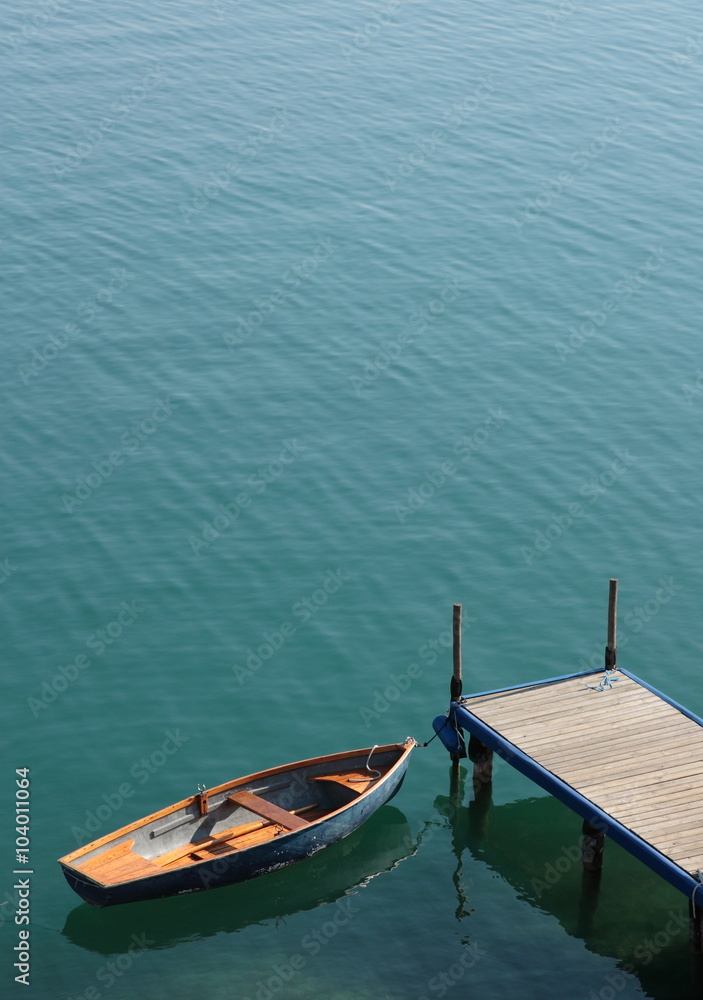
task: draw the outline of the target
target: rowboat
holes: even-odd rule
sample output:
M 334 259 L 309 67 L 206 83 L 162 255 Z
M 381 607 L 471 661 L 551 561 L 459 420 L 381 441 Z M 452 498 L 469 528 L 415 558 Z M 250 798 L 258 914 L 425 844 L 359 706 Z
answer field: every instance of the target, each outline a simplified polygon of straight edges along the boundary
M 110 957 L 121 954 L 135 927 L 135 910 L 148 907 L 147 928 L 152 950 L 163 950 L 222 934 L 236 934 L 252 926 L 268 924 L 275 927 L 296 914 L 315 911 L 319 907 L 333 907 L 332 912 L 344 908 L 347 896 L 354 896 L 377 879 L 390 877 L 399 866 L 416 855 L 422 842 L 423 830 L 413 831 L 404 813 L 395 805 L 396 799 L 379 810 L 353 834 L 300 864 L 214 892 L 190 894 L 127 906 L 111 906 L 96 915 L 95 908 L 71 893 L 76 905 L 67 908 L 61 933 L 68 943 L 95 954 Z
M 410 737 L 403 742 L 313 758 L 258 772 L 205 790 L 129 824 L 58 859 L 69 885 L 87 902 L 100 907 L 202 891 L 248 880 L 304 860 L 349 835 L 397 793 L 405 776 L 411 752 L 418 744 Z

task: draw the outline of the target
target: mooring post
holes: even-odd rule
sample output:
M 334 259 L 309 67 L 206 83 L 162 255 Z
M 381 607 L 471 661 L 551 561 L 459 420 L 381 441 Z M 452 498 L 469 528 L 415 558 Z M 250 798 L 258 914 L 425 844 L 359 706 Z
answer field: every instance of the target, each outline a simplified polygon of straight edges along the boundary
M 468 756 L 474 765 L 473 780 L 475 790 L 492 781 L 493 751 L 472 734 L 469 739 Z M 451 701 L 457 701 L 461 698 L 462 688 L 461 631 L 461 618 L 462 608 L 461 604 L 455 604 L 453 610 L 453 674 L 451 684 Z M 453 764 L 458 767 L 460 757 L 452 755 Z
M 618 583 L 617 579 L 610 578 L 609 591 L 608 619 L 607 642 L 605 652 L 605 670 L 611 670 L 616 669 L 617 651 L 617 595 Z
M 453 627 L 452 631 L 453 639 L 453 672 L 450 687 L 450 698 L 451 702 L 458 702 L 461 697 L 462 691 L 462 666 L 461 643 L 461 624 L 462 608 L 461 604 L 454 604 L 453 609 Z M 458 754 L 452 754 L 451 759 L 455 770 L 458 770 L 459 766 L 460 758 Z
M 469 740 L 468 755 L 474 766 L 473 775 L 474 787 L 476 791 L 481 786 L 492 782 L 493 772 L 493 750 L 484 744 L 476 737 L 472 734 Z
M 583 823 L 582 830 L 582 860 L 584 870 L 592 872 L 598 872 L 602 870 L 605 835 L 604 831 L 586 819 Z M 611 578 L 609 584 L 608 618 L 607 623 L 607 642 L 605 650 L 605 670 L 615 670 L 617 659 L 617 596 L 618 582 L 616 578 Z
M 462 690 L 462 655 L 461 651 L 462 609 L 462 604 L 454 604 L 453 609 L 453 674 L 450 687 L 450 697 L 452 702 L 457 701 L 461 698 Z

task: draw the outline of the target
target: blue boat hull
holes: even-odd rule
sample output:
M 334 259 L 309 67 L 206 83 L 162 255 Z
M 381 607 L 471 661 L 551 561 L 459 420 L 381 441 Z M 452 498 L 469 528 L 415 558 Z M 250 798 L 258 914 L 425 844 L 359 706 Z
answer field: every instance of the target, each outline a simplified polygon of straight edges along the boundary
M 264 843 L 172 870 L 111 885 L 104 885 L 63 862 L 59 861 L 69 886 L 88 903 L 101 907 L 204 891 L 246 881 L 281 869 L 310 857 L 354 832 L 379 808 L 397 794 L 405 777 L 411 749 L 416 745 L 413 740 L 391 771 L 355 800 L 330 815 L 308 824 L 303 828 L 290 831 Z

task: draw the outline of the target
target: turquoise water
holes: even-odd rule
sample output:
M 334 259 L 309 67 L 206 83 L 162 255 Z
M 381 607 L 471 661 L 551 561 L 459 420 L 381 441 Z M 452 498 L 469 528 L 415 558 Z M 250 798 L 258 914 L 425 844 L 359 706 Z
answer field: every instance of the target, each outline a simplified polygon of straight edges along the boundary
M 222 891 L 100 912 L 84 906 L 64 883 L 54 860 L 86 840 L 216 782 L 292 759 L 428 734 L 448 699 L 451 603 L 464 604 L 465 690 L 510 685 L 601 663 L 609 576 L 620 578 L 620 662 L 701 714 L 699 605 L 703 586 L 700 438 L 703 379 L 699 331 L 702 21 L 685 3 L 371 3 L 135 2 L 53 0 L 4 7 L 4 100 L 5 538 L 0 556 L 5 644 L 4 892 L 13 893 L 15 767 L 31 769 L 31 998 L 414 999 L 422 997 L 681 998 L 698 995 L 700 970 L 687 957 L 684 899 L 610 843 L 597 906 L 581 893 L 577 818 L 507 767 L 497 768 L 491 808 L 451 785 L 448 760 L 438 742 L 415 753 L 403 792 L 352 838 L 296 869 Z M 3 989 L 13 991 L 14 906 L 3 906 Z

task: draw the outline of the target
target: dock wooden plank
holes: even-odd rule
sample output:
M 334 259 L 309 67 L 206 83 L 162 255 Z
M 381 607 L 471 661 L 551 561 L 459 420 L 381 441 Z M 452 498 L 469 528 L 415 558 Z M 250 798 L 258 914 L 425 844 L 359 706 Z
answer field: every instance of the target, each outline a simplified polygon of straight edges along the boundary
M 601 785 L 610 782 L 619 782 L 623 779 L 648 774 L 655 774 L 657 783 L 661 782 L 663 769 L 670 778 L 674 776 L 673 769 L 684 766 L 692 768 L 694 774 L 701 764 L 697 761 L 691 761 L 690 749 L 678 748 L 673 751 L 661 750 L 650 754 L 635 754 L 631 757 L 619 759 L 609 756 L 607 765 L 600 761 L 602 767 L 601 774 L 603 778 Z M 589 759 L 585 761 L 565 762 L 560 768 L 560 773 L 569 775 L 570 783 L 593 779 L 594 768 L 599 762 Z M 555 766 L 559 766 L 559 762 L 555 760 Z
M 691 788 L 688 782 L 682 782 L 678 784 L 671 783 L 671 787 L 665 791 L 661 790 L 649 797 L 646 804 L 632 803 L 630 794 L 624 793 L 621 797 L 620 812 L 626 817 L 634 818 L 638 816 L 644 819 L 651 815 L 660 815 L 662 808 L 662 804 L 666 804 L 666 811 L 672 814 L 678 811 L 690 810 L 692 803 L 697 803 L 700 797 L 700 789 Z
M 577 703 L 585 707 L 591 702 L 593 696 L 618 690 L 620 703 L 623 707 L 645 701 L 650 692 L 638 685 L 632 685 L 628 683 L 630 679 L 620 676 L 612 682 L 613 687 L 598 691 L 598 680 L 594 683 L 592 677 L 579 676 L 541 686 L 537 685 L 513 689 L 505 692 L 469 697 L 473 705 L 482 707 L 493 704 L 502 706 L 501 711 L 507 706 L 510 713 L 512 705 L 525 705 L 541 712 L 550 712 L 555 705 Z M 583 699 L 584 692 L 590 692 L 588 702 Z
M 530 708 L 537 716 L 553 714 L 560 706 L 576 707 L 584 711 L 589 711 L 597 705 L 597 696 L 615 690 L 615 688 L 606 688 L 602 691 L 597 690 L 595 686 L 580 680 L 568 687 L 548 687 L 536 692 L 521 694 L 526 689 L 519 689 L 495 699 L 477 698 L 471 702 L 482 708 L 492 705 L 499 706 L 502 714 L 520 716 L 522 711 L 521 705 Z M 627 685 L 619 688 L 619 704 L 623 710 L 643 704 L 648 700 L 641 690 L 634 690 Z
M 622 719 L 610 718 L 606 715 L 591 716 L 582 723 L 569 723 L 562 721 L 550 727 L 522 725 L 518 726 L 501 720 L 501 727 L 511 733 L 511 740 L 515 743 L 528 741 L 536 746 L 553 743 L 555 737 L 568 737 L 568 740 L 560 740 L 565 749 L 577 749 L 581 746 L 593 746 L 594 727 L 599 731 L 608 728 L 608 742 L 613 739 L 615 746 L 621 738 L 639 739 L 654 738 L 659 732 L 666 731 L 672 736 L 683 735 L 687 730 L 664 718 L 657 719 L 657 716 L 636 718 L 626 725 Z
M 663 722 L 661 726 L 646 726 L 636 732 L 630 731 L 616 731 L 609 734 L 608 743 L 610 751 L 623 756 L 627 756 L 649 746 L 657 746 L 665 743 L 690 745 L 690 734 L 687 729 L 678 724 Z M 561 757 L 568 758 L 585 752 L 592 756 L 600 753 L 600 746 L 594 744 L 592 739 L 585 738 L 578 742 L 562 748 Z
M 501 719 L 501 726 L 510 726 L 516 736 L 523 739 L 531 737 L 538 741 L 552 738 L 556 735 L 570 734 L 575 738 L 581 736 L 587 739 L 592 730 L 593 725 L 608 725 L 611 736 L 652 732 L 657 732 L 664 726 L 674 728 L 681 732 L 685 731 L 677 719 L 660 712 L 654 707 L 643 708 L 638 711 L 627 714 L 605 709 L 584 713 L 573 719 L 563 712 L 557 713 L 552 724 L 542 724 L 525 721 L 521 723 Z
M 644 743 L 634 743 L 632 747 L 609 744 L 608 767 L 627 767 L 635 758 L 651 766 L 660 767 L 659 761 L 672 759 L 677 756 L 690 756 L 690 749 L 684 740 L 670 738 L 662 741 L 648 741 Z M 602 750 L 594 750 L 590 747 L 584 747 L 573 753 L 561 755 L 555 748 L 540 751 L 540 757 L 551 770 L 552 764 L 574 772 L 580 769 L 593 769 L 603 766 L 603 757 Z
M 649 769 L 623 774 L 610 773 L 605 779 L 594 775 L 580 782 L 579 789 L 587 788 L 590 796 L 597 793 L 607 794 L 618 791 L 623 781 L 630 779 L 637 784 L 637 791 L 643 800 L 650 786 L 659 786 L 663 780 L 662 773 L 657 773 Z M 680 777 L 694 779 L 699 778 L 700 763 L 695 761 L 667 767 L 665 774 L 670 778 L 676 778 Z M 703 788 L 703 782 L 699 782 L 699 787 Z
M 512 734 L 512 742 L 523 749 L 546 759 L 552 758 L 564 763 L 571 763 L 583 760 L 596 761 L 603 758 L 603 744 L 598 740 L 594 740 L 594 730 L 590 727 L 588 733 L 581 736 L 570 734 L 554 734 L 553 738 L 536 739 Z M 607 742 L 609 759 L 628 760 L 640 753 L 646 753 L 652 747 L 683 745 L 687 743 L 686 737 L 680 731 L 666 730 L 660 740 L 655 731 L 648 733 L 644 739 L 628 736 L 621 738 L 619 734 L 611 735 Z M 688 740 L 689 751 L 693 748 Z

